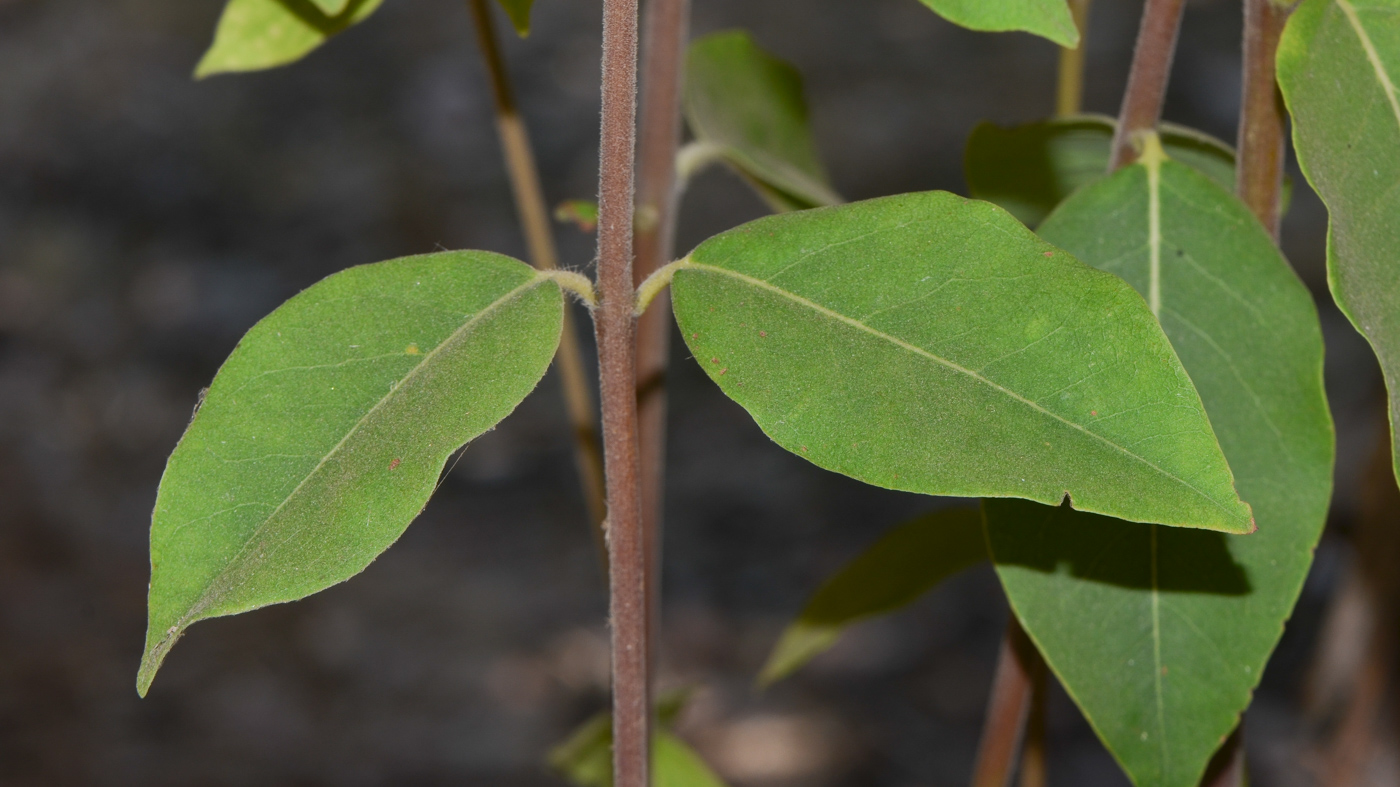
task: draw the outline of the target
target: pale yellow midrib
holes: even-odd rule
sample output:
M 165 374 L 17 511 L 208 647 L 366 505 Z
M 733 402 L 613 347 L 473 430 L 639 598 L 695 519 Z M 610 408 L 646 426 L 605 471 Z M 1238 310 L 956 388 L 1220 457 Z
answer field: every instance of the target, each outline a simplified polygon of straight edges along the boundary
M 1398 126 L 1400 126 L 1400 97 L 1397 96 L 1395 87 L 1379 56 L 1378 52 L 1361 24 L 1355 9 L 1348 0 L 1333 0 L 1347 18 L 1349 23 L 1357 36 L 1378 79 L 1381 84 Z

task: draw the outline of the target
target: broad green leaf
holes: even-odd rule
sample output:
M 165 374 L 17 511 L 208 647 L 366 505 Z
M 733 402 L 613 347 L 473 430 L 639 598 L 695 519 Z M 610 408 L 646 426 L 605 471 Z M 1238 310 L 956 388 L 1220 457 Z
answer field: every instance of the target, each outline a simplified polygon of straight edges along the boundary
M 759 676 L 760 686 L 785 678 L 834 644 L 847 627 L 867 618 L 890 613 L 910 603 L 947 578 L 987 558 L 980 512 L 970 509 L 945 509 L 920 516 L 891 530 L 826 581 L 811 598 L 796 620 L 786 628 Z
M 562 296 L 550 277 L 510 258 L 484 252 L 444 252 L 352 268 L 329 277 L 288 301 L 249 330 L 215 377 L 193 421 L 170 458 L 159 488 L 151 528 L 152 572 L 146 647 L 137 682 L 143 696 L 166 654 L 187 627 L 197 621 L 301 598 L 354 576 L 394 542 L 425 505 L 450 454 L 506 416 L 536 385 L 552 358 L 562 326 Z
M 1278 51 L 1278 78 L 1292 118 L 1294 145 L 1302 170 L 1330 212 L 1327 253 L 1330 290 L 1340 308 L 1369 341 L 1380 362 L 1390 394 L 1390 423 L 1400 424 L 1400 128 L 1400 98 L 1395 85 L 1400 79 L 1400 0 L 1305 0 L 1290 18 Z M 1393 465 L 1400 478 L 1400 442 L 1394 441 Z
M 698 139 L 717 147 L 724 160 L 745 178 L 777 212 L 834 204 L 843 201 L 832 189 L 810 133 L 800 75 L 793 67 L 760 49 L 745 31 L 729 31 L 709 35 L 692 42 L 687 56 L 684 107 L 689 127 Z
M 1081 37 L 1065 0 L 921 0 L 925 5 L 953 23 L 973 30 L 993 32 L 1023 31 L 1044 37 L 1064 47 L 1076 48 Z
M 882 487 L 934 495 L 1022 497 L 1056 505 L 1069 494 L 1077 508 L 1131 519 L 1237 532 L 1252 530 L 1250 511 L 1234 492 L 1231 476 L 1194 388 L 1142 298 L 1116 276 L 1093 270 L 1037 237 L 999 207 L 930 191 L 769 217 L 710 238 L 674 267 L 673 302 L 678 323 L 695 358 L 725 393 L 746 408 L 770 438 L 821 467 Z
M 1007 129 L 985 122 L 975 128 L 968 140 L 964 158 L 965 176 L 970 196 L 999 204 L 1029 226 L 1036 227 L 1055 207 L 1077 189 L 1106 177 L 1111 141 L 1116 125 L 1115 119 L 1099 114 L 1044 120 Z M 1234 152 L 1228 144 L 1193 129 L 1164 122 L 1160 127 L 1161 142 L 1171 158 L 1196 169 L 1229 190 L 1235 189 Z M 1291 183 L 1285 182 L 1284 209 L 1290 198 Z
M 551 768 L 578 787 L 612 787 L 612 716 L 606 710 L 588 719 L 563 742 L 549 751 L 548 762 Z M 653 732 L 652 755 L 653 781 L 657 787 L 724 787 L 723 783 L 691 748 L 668 730 L 688 697 L 688 692 L 673 692 L 657 702 L 657 720 L 660 727 Z
M 499 4 L 505 11 L 518 35 L 522 37 L 528 36 L 530 30 L 531 12 L 534 0 L 498 0 Z
M 1322 384 L 1323 341 L 1312 298 L 1247 207 L 1214 182 L 1150 145 L 1141 162 L 1074 194 L 1040 228 L 1043 236 L 1132 284 L 1146 295 L 1201 395 L 1244 498 L 1253 506 L 1259 530 L 1248 538 L 1123 522 L 1070 510 L 1010 501 L 985 501 L 992 555 L 1014 611 L 1067 690 L 1137 787 L 1192 787 L 1246 706 L 1297 599 L 1326 517 L 1332 481 L 1333 433 Z
M 213 44 L 196 67 L 195 76 L 201 78 L 219 73 L 261 70 L 291 63 L 300 59 L 334 35 L 369 16 L 384 0 L 229 0 L 219 21 Z

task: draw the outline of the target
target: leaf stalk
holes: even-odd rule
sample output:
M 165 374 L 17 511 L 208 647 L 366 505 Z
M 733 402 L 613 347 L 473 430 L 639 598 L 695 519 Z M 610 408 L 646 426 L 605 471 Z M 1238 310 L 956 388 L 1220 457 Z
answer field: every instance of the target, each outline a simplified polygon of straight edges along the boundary
M 1085 55 L 1087 48 L 1087 21 L 1092 0 L 1069 0 L 1069 5 L 1075 25 L 1079 32 L 1079 42 L 1077 48 L 1061 47 L 1059 59 L 1056 104 L 1056 115 L 1062 117 L 1072 116 L 1081 113 L 1085 62 Z
M 1046 664 L 1012 612 L 1002 642 L 976 761 L 971 787 L 1007 787 L 1014 772 L 1029 717 L 1034 689 L 1038 682 L 1043 688 Z

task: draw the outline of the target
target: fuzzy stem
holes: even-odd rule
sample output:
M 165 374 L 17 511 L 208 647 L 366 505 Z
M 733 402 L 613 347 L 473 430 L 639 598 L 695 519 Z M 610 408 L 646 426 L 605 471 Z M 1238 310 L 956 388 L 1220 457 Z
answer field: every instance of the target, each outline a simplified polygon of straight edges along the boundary
M 1056 104 L 1056 115 L 1062 117 L 1075 115 L 1081 112 L 1082 102 L 1085 56 L 1087 45 L 1087 22 L 1089 10 L 1092 0 L 1070 0 L 1069 5 L 1076 26 L 1080 34 L 1079 45 L 1075 48 L 1061 48 L 1059 61 Z
M 478 35 L 479 46 L 492 86 L 498 131 L 507 170 L 531 261 L 542 270 L 558 270 L 558 256 L 549 222 L 548 211 L 526 128 L 516 106 L 508 72 L 501 54 L 487 0 L 468 0 Z M 596 414 L 573 316 L 565 310 L 560 344 L 555 359 L 575 440 L 575 457 L 584 496 L 593 525 L 594 538 L 605 572 L 607 567 L 607 553 L 602 523 L 606 513 L 602 455 L 595 420 Z
M 1018 787 L 1047 787 L 1048 777 L 1046 758 L 1046 700 L 1048 680 L 1048 672 L 1043 661 L 1037 654 L 1036 663 L 1038 667 L 1032 674 L 1031 696 L 1024 742 L 1022 748 L 1020 774 Z
M 612 632 L 614 777 L 615 787 L 649 787 L 650 693 L 649 543 L 643 525 L 637 392 L 633 265 L 633 201 L 638 39 L 637 0 L 603 0 L 600 168 L 598 242 L 598 307 L 594 313 L 598 347 L 608 514 L 608 543 L 611 559 L 610 586 L 610 615 Z
M 1146 0 L 1132 65 L 1112 146 L 1109 173 L 1133 162 L 1137 156 L 1131 141 L 1137 133 L 1154 129 L 1159 122 L 1179 31 L 1185 0 Z
M 1270 0 L 1244 0 L 1242 106 L 1237 139 L 1236 192 L 1277 242 L 1281 215 L 1281 200 L 1285 158 L 1285 111 L 1276 82 L 1275 58 L 1281 35 L 1293 7 Z
M 1032 702 L 1033 687 L 1039 679 L 1043 684 L 1044 662 L 1012 612 L 1002 642 L 971 784 L 975 787 L 1007 787 L 1014 772 Z

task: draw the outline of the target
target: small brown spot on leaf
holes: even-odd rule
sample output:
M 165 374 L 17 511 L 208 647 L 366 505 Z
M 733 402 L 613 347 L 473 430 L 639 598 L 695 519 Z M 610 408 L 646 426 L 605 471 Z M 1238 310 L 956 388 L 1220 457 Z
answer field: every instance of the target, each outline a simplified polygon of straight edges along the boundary
M 1097 416 L 1097 411 L 1095 410 L 1091 410 L 1091 416 Z
M 396 458 L 391 461 L 389 466 L 389 470 L 391 471 L 397 468 L 401 464 L 401 459 Z
M 711 363 L 718 363 L 719 359 L 716 357 L 712 357 L 710 360 Z
M 698 339 L 698 333 L 692 333 L 691 336 L 692 339 Z
M 1048 258 L 1053 256 L 1053 251 L 1046 251 L 1045 253 L 1044 251 L 1044 256 Z
M 802 446 L 801 447 L 801 451 L 805 453 L 808 452 L 808 447 L 804 445 Z
M 767 334 L 766 331 L 759 331 L 759 336 L 762 338 L 766 338 Z
M 421 351 L 416 344 L 410 344 L 404 349 L 405 354 L 410 355 L 420 355 Z
M 722 369 L 718 372 L 719 375 L 723 375 L 727 373 L 728 370 L 727 367 Z

